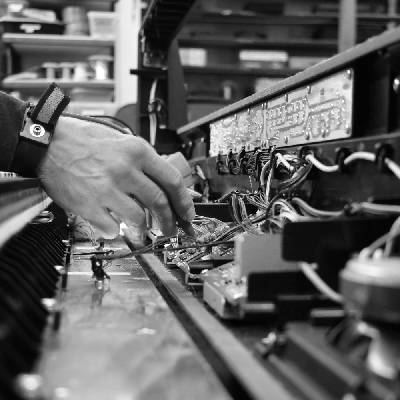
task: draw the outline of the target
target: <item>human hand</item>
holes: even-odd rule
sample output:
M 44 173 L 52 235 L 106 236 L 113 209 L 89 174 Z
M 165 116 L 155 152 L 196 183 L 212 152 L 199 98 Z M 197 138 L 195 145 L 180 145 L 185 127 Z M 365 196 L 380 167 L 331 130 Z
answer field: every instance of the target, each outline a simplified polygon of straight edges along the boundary
M 104 125 L 63 116 L 57 122 L 55 133 L 39 172 L 42 183 L 49 196 L 60 206 L 88 220 L 104 238 L 114 238 L 119 232 L 119 220 L 134 226 L 142 226 L 144 215 L 142 205 L 150 210 L 159 223 L 161 229 L 166 236 L 176 234 L 176 220 L 192 221 L 195 214 L 193 202 L 184 185 L 179 171 L 169 164 L 143 139 L 129 135 L 123 135 Z

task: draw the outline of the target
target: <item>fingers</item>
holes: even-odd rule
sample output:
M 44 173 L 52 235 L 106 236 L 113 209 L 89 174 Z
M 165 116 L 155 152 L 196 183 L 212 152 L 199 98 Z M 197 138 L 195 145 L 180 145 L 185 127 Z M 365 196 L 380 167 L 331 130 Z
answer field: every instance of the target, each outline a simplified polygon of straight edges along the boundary
M 116 237 L 119 233 L 119 223 L 104 209 L 96 205 L 92 205 L 91 207 L 84 210 L 80 213 L 81 217 L 89 221 L 95 229 L 98 235 L 106 239 L 111 239 Z
M 144 175 L 140 174 L 131 180 L 131 186 L 126 187 L 125 190 L 132 192 L 142 205 L 150 210 L 152 214 L 157 220 L 163 233 L 167 236 L 175 235 L 177 230 L 176 225 L 176 218 L 165 193 L 159 186 L 150 179 Z
M 177 215 L 184 220 L 190 222 L 194 219 L 195 213 L 193 202 L 191 197 L 184 186 L 183 179 L 178 170 L 163 159 L 154 152 L 151 152 L 149 157 L 144 160 L 144 172 L 165 191 L 166 194 L 169 201 Z
M 107 198 L 105 202 L 106 207 L 110 209 L 120 220 L 128 224 L 140 229 L 144 228 L 145 224 L 145 213 L 142 207 L 137 204 L 138 203 L 126 194 L 116 189 L 113 190 L 110 190 Z

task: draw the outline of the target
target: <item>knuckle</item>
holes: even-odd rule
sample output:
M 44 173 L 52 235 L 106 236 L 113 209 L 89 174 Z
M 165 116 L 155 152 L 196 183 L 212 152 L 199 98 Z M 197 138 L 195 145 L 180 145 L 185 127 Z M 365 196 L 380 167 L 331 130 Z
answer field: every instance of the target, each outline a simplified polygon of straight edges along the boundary
M 178 171 L 174 171 L 174 172 L 171 177 L 171 184 L 175 189 L 179 189 L 183 187 L 184 186 L 183 181 L 183 179 L 181 175 Z

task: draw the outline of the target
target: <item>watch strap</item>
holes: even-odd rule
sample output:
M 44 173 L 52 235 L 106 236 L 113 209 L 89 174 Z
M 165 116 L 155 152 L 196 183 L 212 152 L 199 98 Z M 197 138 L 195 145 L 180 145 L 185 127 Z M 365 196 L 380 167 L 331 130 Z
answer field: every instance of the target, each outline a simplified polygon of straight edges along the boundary
M 29 118 L 30 117 L 32 121 L 42 124 L 46 129 L 52 133 L 54 129 L 56 123 L 62 113 L 68 105 L 70 101 L 70 98 L 64 94 L 64 92 L 53 82 L 46 90 L 42 95 L 39 100 L 35 107 L 30 112 Z
M 58 119 L 67 106 L 70 100 L 62 91 L 58 86 L 53 83 L 49 87 L 43 94 L 35 107 L 29 105 L 26 109 L 22 128 L 19 134 L 19 138 L 11 168 L 11 170 L 23 176 L 30 177 L 36 177 L 37 175 L 39 166 L 45 155 L 53 134 Z

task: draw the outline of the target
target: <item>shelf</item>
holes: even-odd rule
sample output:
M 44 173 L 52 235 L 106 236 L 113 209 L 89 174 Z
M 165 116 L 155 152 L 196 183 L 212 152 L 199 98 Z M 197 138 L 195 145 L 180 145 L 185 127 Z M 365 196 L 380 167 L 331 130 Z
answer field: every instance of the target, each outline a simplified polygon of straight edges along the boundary
M 228 66 L 200 67 L 184 66 L 183 68 L 185 74 L 200 75 L 214 75 L 237 76 L 260 77 L 271 77 L 284 78 L 295 74 L 301 70 L 286 68 L 279 69 L 263 68 L 258 69 L 242 68 L 238 67 L 236 68 Z
M 46 8 L 59 10 L 67 6 L 82 6 L 82 5 L 86 8 L 94 10 L 105 11 L 111 11 L 112 7 L 116 0 L 29 0 L 29 6 L 37 8 Z
M 23 80 L 3 81 L 2 85 L 4 89 L 23 90 L 42 90 L 46 89 L 48 85 L 54 81 L 43 79 L 36 79 L 34 80 Z M 81 88 L 90 89 L 114 89 L 114 80 L 98 81 L 85 81 L 81 82 L 71 81 L 66 81 L 56 80 L 57 85 L 65 89 Z
M 203 24 L 216 24 L 239 25 L 304 25 L 337 25 L 338 21 L 338 15 L 334 13 L 303 14 L 283 15 L 264 15 L 260 14 L 248 15 L 244 15 L 236 14 L 226 15 L 215 13 L 197 13 L 188 18 L 189 23 Z M 400 22 L 400 14 L 393 15 L 360 13 L 357 16 L 359 26 L 360 25 L 367 24 L 381 24 L 389 22 Z
M 201 48 L 246 49 L 273 50 L 300 51 L 304 52 L 305 51 L 315 54 L 315 53 L 324 54 L 335 53 L 337 50 L 337 42 L 334 40 L 314 40 L 310 39 L 302 40 L 289 40 L 280 42 L 278 41 L 272 41 L 249 38 L 250 39 L 224 39 L 202 38 L 181 38 L 179 41 L 179 47 L 196 48 Z
M 111 51 L 114 45 L 114 41 L 110 39 L 95 38 L 88 36 L 57 35 L 43 34 L 29 34 L 5 33 L 2 37 L 3 43 L 10 45 L 14 49 L 19 52 L 31 52 L 52 53 L 56 52 L 61 53 L 69 52 L 94 54 L 99 52 L 103 53 Z
M 264 15 L 260 14 L 248 15 L 244 15 L 236 14 L 226 15 L 215 13 L 202 13 L 200 14 L 196 13 L 188 18 L 188 23 L 202 24 L 202 25 L 206 24 L 237 25 L 260 25 L 264 26 L 271 25 L 320 25 L 327 24 L 336 25 L 338 18 L 337 16 L 329 14 L 287 15 Z

